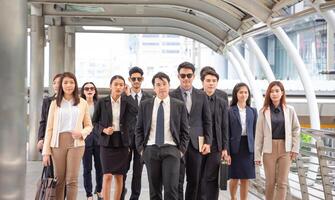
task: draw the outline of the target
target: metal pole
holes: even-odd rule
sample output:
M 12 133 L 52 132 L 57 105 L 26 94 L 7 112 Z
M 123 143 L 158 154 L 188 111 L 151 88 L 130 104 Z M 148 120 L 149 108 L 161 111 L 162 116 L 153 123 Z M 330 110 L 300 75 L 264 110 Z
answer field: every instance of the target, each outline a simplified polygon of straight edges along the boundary
M 313 0 L 309 0 L 309 3 L 310 1 L 312 7 L 327 21 L 327 25 L 328 23 L 333 29 L 334 31 L 335 29 L 335 14 L 333 10 L 322 11 L 320 8 L 320 4 L 325 3 L 325 1 L 323 0 L 319 0 L 317 1 Z
M 40 117 L 44 85 L 44 49 L 45 39 L 44 22 L 44 18 L 42 15 L 42 6 L 39 4 L 32 4 L 31 7 L 31 55 L 30 84 L 29 107 L 29 141 L 28 156 L 28 160 L 38 160 L 40 157 L 36 147 L 38 136 L 39 117 Z
M 65 30 L 64 26 L 49 26 L 49 30 L 48 32 L 50 40 L 50 46 L 49 71 L 49 91 L 53 91 L 52 86 L 52 80 L 53 78 L 56 74 L 64 72 L 64 50 Z
M 271 82 L 275 80 L 276 80 L 272 70 L 269 63 L 261 50 L 255 41 L 252 37 L 250 37 L 245 40 L 247 44 L 252 51 L 256 56 L 261 65 L 262 68 L 266 76 L 268 81 Z
M 258 86 L 252 73 L 245 60 L 237 49 L 234 46 L 230 47 L 230 48 L 233 54 L 236 58 L 240 65 L 245 75 L 248 80 L 255 102 L 257 110 L 259 110 L 262 108 L 263 102 L 263 96 L 261 91 Z
M 24 199 L 24 192 L 26 169 L 26 155 L 27 121 L 26 115 L 27 113 L 27 104 L 26 100 L 27 94 L 26 82 L 27 58 L 27 1 L 12 0 L 10 1 L 1 1 L 0 14 L 0 25 L 1 29 L 0 34 L 0 67 L 1 71 L 0 76 L 1 93 L 0 98 L 0 148 L 0 199 L 5 200 L 13 200 Z
M 73 27 L 66 26 L 65 29 L 65 42 L 64 61 L 64 71 L 75 73 L 75 31 Z

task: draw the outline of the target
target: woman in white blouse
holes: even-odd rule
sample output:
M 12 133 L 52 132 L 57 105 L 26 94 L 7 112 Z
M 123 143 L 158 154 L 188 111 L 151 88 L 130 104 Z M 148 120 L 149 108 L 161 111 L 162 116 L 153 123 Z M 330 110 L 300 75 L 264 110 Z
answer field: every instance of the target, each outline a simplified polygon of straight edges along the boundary
M 78 180 L 78 176 L 80 167 L 80 163 L 84 152 L 85 143 L 84 138 L 92 131 L 92 125 L 87 102 L 79 96 L 77 81 L 75 75 L 69 72 L 65 72 L 62 76 L 60 82 L 61 84 L 59 88 L 57 98 L 53 100 L 50 106 L 44 143 L 42 152 L 43 158 L 43 163 L 45 166 L 50 165 L 50 156 L 52 156 L 54 167 L 54 173 L 57 178 L 56 193 L 56 200 L 64 200 L 64 190 L 66 185 L 66 196 L 68 200 L 77 200 Z
M 229 169 L 230 182 L 229 185 L 231 197 L 232 200 L 237 200 L 236 194 L 238 182 L 240 182 L 240 200 L 246 200 L 248 196 L 249 179 L 255 179 L 254 149 L 254 140 L 256 125 L 257 117 L 257 113 L 256 109 L 250 106 L 251 99 L 249 87 L 244 83 L 239 83 L 234 86 L 232 97 L 231 106 L 228 112 L 229 124 L 229 138 L 231 165 Z

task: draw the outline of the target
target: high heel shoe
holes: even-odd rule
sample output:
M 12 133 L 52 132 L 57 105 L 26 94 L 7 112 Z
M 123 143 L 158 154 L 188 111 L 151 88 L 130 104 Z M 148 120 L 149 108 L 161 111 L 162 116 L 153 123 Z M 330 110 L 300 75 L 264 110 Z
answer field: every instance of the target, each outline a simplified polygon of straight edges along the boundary
M 97 198 L 97 200 L 103 200 L 102 194 L 98 192 L 96 192 Z

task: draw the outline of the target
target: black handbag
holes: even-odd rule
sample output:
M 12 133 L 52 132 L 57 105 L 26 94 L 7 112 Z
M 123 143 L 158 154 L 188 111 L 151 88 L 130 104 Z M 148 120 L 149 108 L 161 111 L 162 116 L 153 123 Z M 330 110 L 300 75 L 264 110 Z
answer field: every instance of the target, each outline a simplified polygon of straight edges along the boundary
M 51 166 L 46 166 L 48 167 L 44 167 L 42 172 L 41 179 L 38 181 L 37 186 L 37 190 L 35 198 L 35 200 L 55 200 L 56 198 L 56 189 L 57 180 L 55 177 L 50 177 L 51 173 L 53 175 L 53 170 Z
M 228 167 L 229 167 L 226 161 L 222 160 L 221 161 L 219 175 L 219 184 L 220 190 L 227 190 L 228 173 Z

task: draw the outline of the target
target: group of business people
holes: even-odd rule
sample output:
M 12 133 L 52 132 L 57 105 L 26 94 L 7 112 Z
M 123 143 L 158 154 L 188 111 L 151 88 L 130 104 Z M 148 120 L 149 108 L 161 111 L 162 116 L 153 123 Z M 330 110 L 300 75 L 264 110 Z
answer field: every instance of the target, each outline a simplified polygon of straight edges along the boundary
M 88 200 L 92 198 L 92 185 L 91 174 L 93 157 L 95 162 L 96 176 L 96 186 L 95 191 L 98 199 L 110 199 L 110 190 L 113 178 L 115 182 L 114 200 L 124 199 L 127 190 L 125 186 L 126 174 L 130 167 L 130 162 L 133 161 L 133 173 L 130 199 L 139 199 L 141 188 L 141 177 L 144 162 L 147 169 L 150 194 L 150 199 L 166 199 L 207 200 L 218 199 L 219 193 L 218 180 L 220 161 L 225 159 L 230 165 L 229 173 L 230 181 L 229 186 L 232 199 L 237 199 L 236 194 L 238 184 L 240 181 L 240 199 L 247 199 L 248 189 L 248 180 L 255 178 L 255 165 L 264 164 L 266 180 L 266 199 L 273 199 L 274 190 L 277 189 L 277 199 L 285 199 L 288 175 L 291 162 L 296 157 L 299 150 L 299 138 L 300 126 L 293 107 L 286 105 L 284 87 L 280 81 L 271 82 L 265 94 L 264 106 L 259 112 L 250 106 L 251 97 L 248 85 L 244 83 L 237 84 L 233 89 L 232 100 L 229 107 L 226 93 L 217 89 L 219 76 L 212 67 L 204 67 L 200 73 L 203 89 L 195 89 L 192 84 L 195 77 L 195 68 L 192 63 L 184 62 L 177 67 L 180 87 L 170 92 L 170 77 L 161 71 L 153 76 L 152 81 L 154 97 L 140 89 L 144 78 L 142 69 L 134 66 L 129 72 L 130 89 L 122 76 L 113 76 L 110 81 L 110 96 L 98 99 L 96 86 L 90 81 L 81 86 L 81 97 L 79 97 L 77 82 L 74 75 L 67 72 L 54 79 L 57 92 L 53 98 L 43 104 L 41 125 L 46 126 L 45 131 L 41 127 L 38 146 L 42 151 L 44 165 L 50 165 L 52 156 L 55 175 L 58 179 L 57 188 L 57 199 L 76 199 L 80 161 L 83 157 L 84 175 L 84 184 Z M 187 183 L 184 191 L 185 173 Z M 50 108 L 45 107 L 49 101 Z

